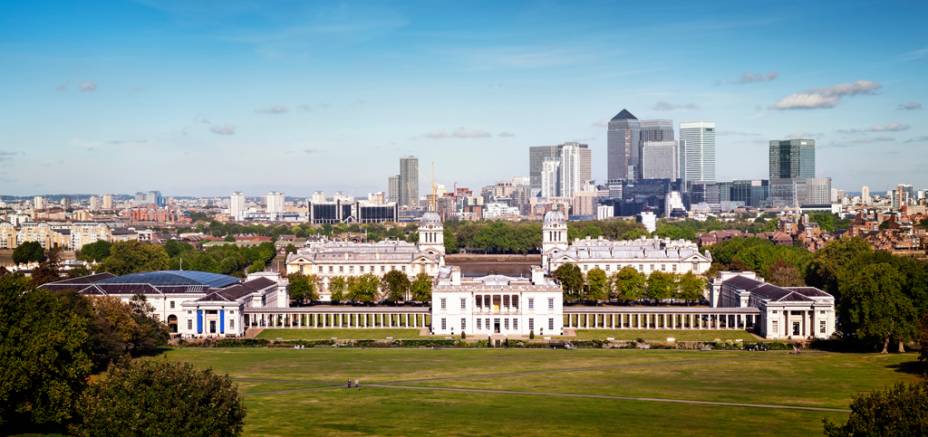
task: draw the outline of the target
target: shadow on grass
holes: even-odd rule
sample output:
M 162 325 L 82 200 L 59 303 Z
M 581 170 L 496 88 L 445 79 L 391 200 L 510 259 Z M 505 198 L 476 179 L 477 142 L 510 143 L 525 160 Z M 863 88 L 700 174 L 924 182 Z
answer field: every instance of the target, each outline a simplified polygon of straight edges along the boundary
M 928 366 L 926 363 L 916 360 L 914 361 L 910 361 L 889 365 L 885 367 L 893 369 L 897 372 L 910 374 L 922 376 L 928 376 Z

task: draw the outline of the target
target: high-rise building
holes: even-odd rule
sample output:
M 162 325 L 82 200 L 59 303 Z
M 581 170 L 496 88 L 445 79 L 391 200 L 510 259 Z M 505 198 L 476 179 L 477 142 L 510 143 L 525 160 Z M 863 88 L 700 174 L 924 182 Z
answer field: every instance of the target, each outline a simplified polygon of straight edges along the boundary
M 769 186 L 769 181 L 765 180 L 736 180 L 731 182 L 730 200 L 736 202 L 743 202 L 745 206 L 757 208 L 762 207 L 768 198 Z
M 642 141 L 641 154 L 641 179 L 678 179 L 679 167 L 677 162 L 678 158 L 677 143 L 671 140 L 663 141 Z
M 245 197 L 243 193 L 235 191 L 237 192 L 233 192 L 230 198 L 230 207 L 229 209 L 231 218 L 236 221 L 240 221 L 244 220 L 245 211 L 246 211 Z
M 399 174 L 388 177 L 387 201 L 397 203 L 399 202 L 400 180 Z
M 559 170 L 561 162 L 556 159 L 547 159 L 542 164 L 542 170 L 540 175 L 541 179 L 541 188 L 540 195 L 544 198 L 558 197 L 560 171 Z
M 591 180 L 591 151 L 586 144 L 572 143 L 565 143 L 558 146 L 559 150 L 559 168 L 558 195 L 562 197 L 573 197 L 577 192 L 581 191 L 583 186 Z
M 770 199 L 775 206 L 795 206 L 800 196 L 797 195 L 797 182 L 807 179 L 815 179 L 815 141 L 811 139 L 795 139 L 791 140 L 772 140 L 769 144 L 769 165 Z
M 640 130 L 640 141 L 643 145 L 646 142 L 652 142 L 671 141 L 675 140 L 673 120 L 658 119 L 654 120 L 639 120 Z
M 284 211 L 284 194 L 281 192 L 271 192 L 266 195 L 266 212 L 269 216 L 274 216 L 282 214 Z M 270 218 L 274 220 L 274 217 Z
M 62 197 L 60 202 L 63 209 L 68 210 L 71 208 L 71 199 L 69 196 L 66 196 Z
M 638 171 L 640 139 L 640 124 L 638 119 L 627 110 L 624 109 L 609 121 L 607 131 L 607 180 L 614 180 L 622 179 L 627 180 L 634 179 Z
M 42 196 L 34 196 L 33 203 L 33 209 L 36 210 L 43 210 L 47 208 L 46 199 Z
M 411 208 L 418 208 L 419 198 L 419 180 L 418 159 L 413 156 L 400 157 L 399 192 L 399 205 Z
M 680 176 L 683 180 L 684 190 L 687 183 L 712 183 L 716 181 L 716 151 L 715 130 L 716 126 L 714 122 L 699 121 L 695 122 L 685 122 L 680 124 L 679 146 Z
M 102 208 L 106 210 L 112 209 L 113 207 L 113 201 L 112 194 L 104 194 L 102 197 Z
M 100 199 L 97 195 L 93 195 L 89 197 L 89 202 L 88 209 L 91 211 L 96 211 L 100 209 Z
M 529 169 L 530 189 L 535 195 L 541 191 L 541 175 L 543 162 L 550 159 L 559 159 L 559 148 L 555 145 L 549 146 L 534 146 L 529 148 Z
M 870 190 L 868 186 L 862 186 L 861 193 L 861 204 L 864 205 L 869 205 L 872 201 L 871 195 L 870 194 Z

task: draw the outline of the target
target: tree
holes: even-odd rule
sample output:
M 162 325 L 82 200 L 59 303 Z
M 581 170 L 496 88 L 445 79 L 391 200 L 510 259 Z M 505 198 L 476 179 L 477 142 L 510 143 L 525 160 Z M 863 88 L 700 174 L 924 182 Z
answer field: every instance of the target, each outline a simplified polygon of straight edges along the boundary
M 287 288 L 290 299 L 297 302 L 302 305 L 307 301 L 317 301 L 319 298 L 316 284 L 317 280 L 315 276 L 311 275 L 305 275 L 298 273 L 291 273 L 288 277 L 289 282 Z
M 164 270 L 170 268 L 170 260 L 166 251 L 163 246 L 135 241 L 113 243 L 110 255 L 101 263 L 101 270 L 117 275 L 123 275 L 131 273 Z
M 432 277 L 425 273 L 419 273 L 414 279 L 411 285 L 411 292 L 413 300 L 417 302 L 430 302 L 431 300 L 433 281 Z
M 617 300 L 626 302 L 639 300 L 644 294 L 647 280 L 646 276 L 632 267 L 625 266 L 618 272 L 614 274 L 612 280 L 613 284 L 612 289 Z
M 266 265 L 262 262 L 258 260 L 257 260 L 250 264 L 246 271 L 250 274 L 260 272 L 264 270 Z
M 350 277 L 348 281 L 348 290 L 350 300 L 356 303 L 372 304 L 378 300 L 378 295 L 381 280 L 375 274 L 368 273 L 363 275 Z
M 851 406 L 851 413 L 846 423 L 839 425 L 824 419 L 824 435 L 837 437 L 856 436 L 879 436 L 900 437 L 928 435 L 928 382 L 920 382 L 908 385 L 900 383 L 889 389 L 855 396 Z
M 801 286 L 805 285 L 801 276 L 799 269 L 794 265 L 782 259 L 776 259 L 768 268 L 766 278 L 768 282 L 782 287 L 797 286 Z
M 809 267 L 805 282 L 812 286 L 820 288 L 834 295 L 836 299 L 840 301 L 839 281 L 849 272 L 857 270 L 857 266 L 863 263 L 863 260 L 872 256 L 873 250 L 869 243 L 861 238 L 856 237 L 848 239 L 837 239 L 830 242 L 824 247 L 817 251 Z
M 566 297 L 570 300 L 575 301 L 579 300 L 584 284 L 584 280 L 583 275 L 580 269 L 576 264 L 571 263 L 561 264 L 555 271 L 553 275 L 555 279 L 559 281 Z
M 875 340 L 882 343 L 882 353 L 887 353 L 889 341 L 893 337 L 899 339 L 901 347 L 903 339 L 911 337 L 915 327 L 915 310 L 910 299 L 901 292 L 905 277 L 888 263 L 877 263 L 865 266 L 841 282 L 841 292 L 842 298 L 839 305 L 839 313 L 845 333 L 853 335 L 862 340 Z
M 38 266 L 33 269 L 30 274 L 32 287 L 37 287 L 46 283 L 60 280 L 61 277 L 58 266 L 59 260 L 59 249 L 55 248 L 48 251 L 48 256 L 44 261 L 40 262 Z
M 407 300 L 411 284 L 407 275 L 401 271 L 395 270 L 390 270 L 382 279 L 383 284 L 382 286 L 387 296 L 386 299 L 394 303 Z
M 27 264 L 33 262 L 42 262 L 46 260 L 45 252 L 40 243 L 32 241 L 28 241 L 21 244 L 15 248 L 12 255 L 13 261 L 17 264 Z
M 78 259 L 92 263 L 96 263 L 100 262 L 108 256 L 109 256 L 112 243 L 105 240 L 99 240 L 93 243 L 86 244 L 80 248 L 76 255 Z
M 660 271 L 654 271 L 648 277 L 646 293 L 647 297 L 655 301 L 660 301 L 671 298 L 674 294 L 675 288 L 675 281 L 674 274 Z
M 348 282 L 346 278 L 341 276 L 337 276 L 330 279 L 329 285 L 330 299 L 333 303 L 338 303 L 346 299 L 346 294 L 348 286 Z
M 605 272 L 597 267 L 588 272 L 586 280 L 587 284 L 588 292 L 587 298 L 598 302 L 607 300 L 609 297 L 609 281 Z
M 0 371 L 0 428 L 5 432 L 39 430 L 62 425 L 71 418 L 76 398 L 83 389 L 93 366 L 87 347 L 87 319 L 72 311 L 58 295 L 41 289 L 32 290 L 25 278 L 7 275 L 0 278 Z
M 291 243 L 286 245 L 285 252 L 287 254 L 293 254 L 297 253 L 297 249 L 296 246 Z
M 704 298 L 704 291 L 706 288 L 706 280 L 704 277 L 697 275 L 692 272 L 688 272 L 679 276 L 677 283 L 678 296 L 688 303 L 699 301 Z
M 113 366 L 100 378 L 92 383 L 82 395 L 79 404 L 79 421 L 70 428 L 73 434 L 86 436 L 109 435 L 120 435 L 129 432 L 140 435 L 189 435 L 196 436 L 219 435 L 236 435 L 242 432 L 246 409 L 235 385 L 229 377 L 216 375 L 210 370 L 197 370 L 189 363 L 150 361 L 131 361 L 118 366 Z

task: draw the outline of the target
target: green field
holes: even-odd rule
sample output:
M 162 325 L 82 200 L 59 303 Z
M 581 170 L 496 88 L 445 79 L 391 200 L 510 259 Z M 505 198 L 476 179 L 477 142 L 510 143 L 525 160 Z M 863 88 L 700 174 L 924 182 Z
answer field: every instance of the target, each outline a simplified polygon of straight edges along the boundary
M 797 355 L 781 352 L 637 350 L 460 349 L 369 349 L 181 348 L 155 358 L 187 361 L 231 375 L 238 382 L 247 404 L 246 434 L 255 435 L 766 435 L 821 435 L 821 418 L 844 419 L 847 412 L 790 409 L 794 407 L 846 409 L 852 394 L 918 378 L 897 370 L 900 364 L 916 360 L 916 354 L 842 354 L 810 351 Z M 360 379 L 361 389 L 344 389 L 346 379 Z M 704 402 L 692 404 L 677 401 Z
M 314 328 L 310 329 L 264 329 L 256 338 L 271 340 L 277 339 L 290 340 L 318 340 L 335 338 L 340 339 L 354 339 L 377 340 L 385 339 L 389 337 L 396 339 L 406 339 L 423 338 L 419 336 L 420 329 L 323 329 Z
M 672 337 L 677 341 L 692 341 L 735 340 L 740 339 L 746 342 L 755 342 L 761 340 L 756 336 L 744 330 L 626 330 L 599 330 L 576 330 L 576 339 L 596 339 L 603 340 L 610 338 L 617 340 L 636 340 L 640 338 L 649 341 L 666 341 L 667 338 Z M 561 337 L 567 340 L 571 337 Z

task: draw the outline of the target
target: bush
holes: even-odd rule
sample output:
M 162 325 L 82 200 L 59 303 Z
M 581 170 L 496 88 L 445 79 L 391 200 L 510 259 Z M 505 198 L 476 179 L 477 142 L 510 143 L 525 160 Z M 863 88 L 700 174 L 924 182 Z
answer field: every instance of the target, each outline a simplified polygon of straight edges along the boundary
M 928 384 L 921 382 L 915 384 L 907 385 L 900 383 L 890 389 L 857 396 L 851 404 L 851 414 L 846 423 L 841 426 L 827 420 L 823 420 L 825 434 L 829 436 L 862 436 L 866 435 L 883 436 L 907 436 L 928 435 Z
M 196 370 L 188 363 L 175 363 L 137 360 L 118 366 L 113 366 L 98 380 L 91 384 L 81 397 L 78 406 L 79 421 L 70 427 L 73 434 L 86 436 L 131 434 L 142 435 L 174 435 L 193 436 L 236 435 L 242 432 L 245 414 L 245 406 L 237 391 L 237 387 L 228 376 L 219 376 L 208 370 Z

